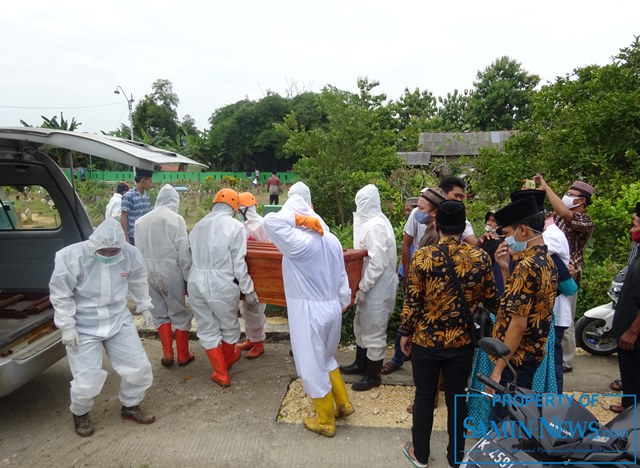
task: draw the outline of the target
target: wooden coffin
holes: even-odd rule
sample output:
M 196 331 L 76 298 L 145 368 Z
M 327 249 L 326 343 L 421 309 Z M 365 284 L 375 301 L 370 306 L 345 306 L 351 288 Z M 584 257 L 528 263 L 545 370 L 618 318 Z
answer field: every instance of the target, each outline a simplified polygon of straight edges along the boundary
M 282 273 L 282 255 L 273 243 L 267 242 L 248 241 L 246 261 L 248 266 L 248 271 L 254 283 L 255 289 L 261 303 L 282 306 L 286 306 Z M 347 249 L 343 251 L 345 266 L 352 295 L 352 305 L 362 274 L 363 260 L 367 255 L 367 250 L 361 250 Z

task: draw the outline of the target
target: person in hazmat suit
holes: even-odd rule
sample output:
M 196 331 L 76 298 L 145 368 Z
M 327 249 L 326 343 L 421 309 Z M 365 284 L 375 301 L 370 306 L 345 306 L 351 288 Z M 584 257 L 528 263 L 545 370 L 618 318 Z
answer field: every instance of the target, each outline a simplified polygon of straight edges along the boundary
M 233 218 L 239 207 L 239 196 L 233 189 L 222 189 L 215 196 L 213 210 L 195 225 L 189 237 L 192 253 L 192 264 L 188 281 L 189 301 L 197 322 L 197 334 L 214 370 L 211 379 L 223 387 L 230 386 L 228 370 L 241 356 L 241 352 L 235 347 L 240 337 L 240 326 L 237 315 L 241 292 L 245 295 L 247 303 L 253 305 L 258 303 L 258 298 L 245 261 L 247 242 L 246 231 L 242 223 Z
M 246 358 L 251 359 L 257 358 L 264 353 L 264 341 L 266 337 L 264 326 L 266 322 L 265 312 L 266 304 L 248 304 L 244 299 L 240 303 L 240 311 L 245 321 L 245 331 L 246 339 L 242 344 L 238 344 L 237 348 L 242 351 L 248 351 Z M 239 213 L 244 217 L 244 224 L 247 234 L 247 239 L 260 242 L 270 242 L 263 227 L 263 218 L 257 213 L 256 206 L 257 203 L 254 195 L 249 192 L 244 192 L 239 194 Z
M 49 285 L 51 302 L 54 308 L 54 323 L 62 331 L 62 342 L 65 346 L 72 375 L 70 394 L 72 413 L 76 432 L 84 437 L 94 434 L 94 427 L 89 417 L 96 396 L 100 393 L 108 374 L 102 366 L 104 348 L 113 368 L 121 377 L 119 397 L 122 404 L 121 417 L 143 424 L 152 424 L 156 417 L 146 415 L 139 406 L 153 380 L 152 368 L 139 337 L 130 312 L 127 307 L 127 293 L 135 302 L 137 311 L 150 323 L 152 318 L 150 311 L 153 307 L 148 290 L 147 273 L 142 256 L 136 248 L 127 243 L 121 225 L 112 217 L 101 223 L 87 241 L 80 242 L 66 247 L 56 253 L 54 270 Z
M 291 186 L 288 192 L 288 197 L 295 195 L 300 195 L 308 206 L 313 210 L 313 205 L 311 197 L 311 193 L 309 188 L 304 182 L 298 181 Z M 329 232 L 330 230 L 328 226 L 321 217 L 319 218 L 324 232 Z
M 136 246 L 140 251 L 146 262 L 150 295 L 152 299 L 154 324 L 157 328 L 162 347 L 163 355 L 160 362 L 165 368 L 174 364 L 173 340 L 172 326 L 175 331 L 175 335 L 178 365 L 183 366 L 188 364 L 195 358 L 189 350 L 189 333 L 193 316 L 190 310 L 185 307 L 185 288 L 191 265 L 191 256 L 185 220 L 178 212 L 180 200 L 178 192 L 170 184 L 165 184 L 160 190 L 153 210 L 135 221 Z
M 342 248 L 337 238 L 332 234 L 323 230 L 321 219 L 299 195 L 290 193 L 280 212 L 267 214 L 264 219 L 264 227 L 269 238 L 283 255 L 282 269 L 292 346 L 297 372 L 302 379 L 305 391 L 312 399 L 317 416 L 305 418 L 303 422 L 306 428 L 329 438 L 335 436 L 335 418 L 348 416 L 354 412 L 334 356 L 340 339 L 342 312 L 351 302 L 351 294 L 345 269 Z
M 368 256 L 364 258 L 362 275 L 355 297 L 356 310 L 354 318 L 354 332 L 357 346 L 355 363 L 339 368 L 344 374 L 365 374 L 364 379 L 351 385 L 354 391 L 365 391 L 381 385 L 380 374 L 385 353 L 388 321 L 394 310 L 398 283 L 398 277 L 395 269 L 397 262 L 397 252 L 394 231 L 388 219 L 381 211 L 379 191 L 375 185 L 369 184 L 358 191 L 355 197 L 357 210 L 354 214 L 353 248 L 368 250 Z

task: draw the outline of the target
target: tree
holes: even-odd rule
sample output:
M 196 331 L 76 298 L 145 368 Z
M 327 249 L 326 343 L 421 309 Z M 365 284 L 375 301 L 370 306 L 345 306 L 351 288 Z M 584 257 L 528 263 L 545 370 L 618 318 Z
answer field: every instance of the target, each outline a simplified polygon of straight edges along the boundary
M 418 150 L 418 139 L 421 132 L 428 131 L 433 128 L 433 119 L 437 112 L 436 99 L 431 92 L 426 90 L 420 91 L 418 87 L 411 91 L 405 87 L 404 94 L 396 101 L 392 101 L 388 104 L 395 119 L 397 135 L 396 142 L 399 151 L 414 151 Z
M 468 106 L 470 100 L 469 91 L 465 89 L 461 94 L 456 88 L 452 93 L 447 93 L 447 97 L 438 97 L 439 104 L 436 118 L 434 119 L 433 126 L 440 131 L 449 132 L 460 132 L 470 129 Z
M 194 135 L 198 134 L 198 130 L 195 119 L 189 114 L 184 115 L 180 124 L 181 129 L 184 133 Z
M 152 93 L 144 97 L 135 108 L 132 115 L 135 135 L 141 136 L 143 133 L 152 138 L 159 137 L 162 133 L 172 140 L 177 136 L 178 132 L 179 121 L 177 115 L 177 107 L 179 103 L 179 99 L 177 95 L 173 90 L 171 81 L 166 79 L 157 79 L 152 86 Z
M 283 123 L 275 126 L 287 139 L 284 150 L 300 157 L 293 170 L 309 186 L 313 196 L 314 206 L 327 221 L 343 225 L 355 207 L 353 198 L 357 190 L 367 183 L 377 180 L 384 181 L 400 164 L 394 144 L 394 130 L 382 124 L 384 115 L 390 113 L 387 107 L 375 103 L 382 103 L 381 95 L 370 94 L 375 86 L 363 86 L 365 93 L 357 95 L 326 86 L 319 97 L 319 104 L 327 120 L 326 127 L 307 129 L 300 125 L 294 114 L 289 114 Z
M 485 131 L 513 129 L 517 123 L 522 122 L 530 116 L 530 103 L 533 92 L 540 80 L 538 75 L 530 74 L 522 68 L 521 63 L 504 56 L 497 59 L 483 71 L 478 71 L 473 91 L 470 96 L 469 105 L 469 118 L 470 126 L 475 130 Z
M 269 91 L 266 96 L 257 101 L 243 100 L 217 109 L 210 118 L 211 164 L 220 170 L 229 170 L 242 171 L 257 168 L 263 170 L 289 170 L 296 157 L 282 151 L 286 138 L 274 129 L 274 124 L 281 123 L 287 114 L 293 112 L 299 124 L 308 129 L 322 124 L 323 118 L 316 93 L 304 93 L 291 98 L 286 98 Z

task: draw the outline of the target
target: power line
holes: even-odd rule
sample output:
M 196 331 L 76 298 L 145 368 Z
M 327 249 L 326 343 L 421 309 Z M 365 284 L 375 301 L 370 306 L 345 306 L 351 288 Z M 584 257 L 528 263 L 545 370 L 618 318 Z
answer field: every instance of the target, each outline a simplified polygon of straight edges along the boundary
M 82 109 L 102 107 L 120 105 L 122 104 L 119 100 L 118 102 L 103 104 L 94 105 L 86 106 L 72 106 L 50 107 L 41 107 L 19 106 L 14 106 L 0 105 L 0 108 L 14 109 L 37 110 L 53 110 L 76 109 Z

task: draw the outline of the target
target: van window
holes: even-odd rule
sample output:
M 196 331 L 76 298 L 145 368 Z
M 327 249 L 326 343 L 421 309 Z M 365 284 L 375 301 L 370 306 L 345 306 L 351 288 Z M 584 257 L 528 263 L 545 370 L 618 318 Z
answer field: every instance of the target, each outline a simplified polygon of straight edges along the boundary
M 36 185 L 6 186 L 0 186 L 0 230 L 50 230 L 59 228 L 61 224 L 56 207 L 49 194 L 44 187 Z

